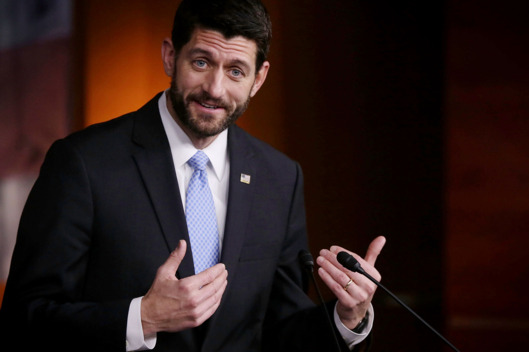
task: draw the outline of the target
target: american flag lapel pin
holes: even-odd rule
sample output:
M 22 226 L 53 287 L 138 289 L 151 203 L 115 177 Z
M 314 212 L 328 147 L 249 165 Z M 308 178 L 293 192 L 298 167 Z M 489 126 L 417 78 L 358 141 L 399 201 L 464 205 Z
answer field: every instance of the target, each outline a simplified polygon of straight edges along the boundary
M 250 184 L 251 176 L 243 173 L 241 173 L 240 180 L 240 182 L 247 184 Z

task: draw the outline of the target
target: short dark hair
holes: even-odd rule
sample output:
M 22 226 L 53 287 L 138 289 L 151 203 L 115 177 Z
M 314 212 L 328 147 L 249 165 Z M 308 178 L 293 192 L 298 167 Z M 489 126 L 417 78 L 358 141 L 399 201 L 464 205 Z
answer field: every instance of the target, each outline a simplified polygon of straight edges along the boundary
M 258 71 L 266 59 L 268 54 L 272 34 L 270 17 L 265 7 L 260 0 L 183 0 L 176 12 L 174 19 L 172 33 L 172 39 L 175 50 L 178 56 L 183 46 L 190 41 L 192 35 L 195 29 L 200 28 L 214 30 L 222 33 L 228 40 L 239 35 L 255 42 L 257 47 L 256 60 L 256 70 Z

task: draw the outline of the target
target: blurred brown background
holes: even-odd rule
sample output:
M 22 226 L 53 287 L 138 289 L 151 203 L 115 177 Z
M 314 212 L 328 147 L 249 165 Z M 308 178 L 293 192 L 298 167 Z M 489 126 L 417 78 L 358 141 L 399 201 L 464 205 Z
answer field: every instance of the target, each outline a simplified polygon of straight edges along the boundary
M 528 2 L 519 1 L 416 1 L 264 0 L 273 19 L 274 33 L 270 58 L 272 66 L 267 82 L 238 124 L 300 162 L 304 170 L 310 244 L 314 257 L 319 249 L 336 243 L 362 254 L 375 235 L 386 235 L 388 242 L 377 263 L 383 283 L 463 351 L 519 351 L 529 344 L 529 303 L 527 299 L 529 212 L 529 99 Z M 58 36 L 16 45 L 0 52 L 2 137 L 0 168 L 2 186 L 15 176 L 33 178 L 44 153 L 53 139 L 92 123 L 106 120 L 138 108 L 170 84 L 163 72 L 160 56 L 161 41 L 169 34 L 177 1 L 143 1 L 76 0 L 71 5 L 71 29 Z M 373 351 L 446 351 L 440 340 L 382 292 L 376 293 Z M 27 1 L 41 14 L 66 1 Z M 3 191 L 3 219 L 12 219 L 10 198 Z

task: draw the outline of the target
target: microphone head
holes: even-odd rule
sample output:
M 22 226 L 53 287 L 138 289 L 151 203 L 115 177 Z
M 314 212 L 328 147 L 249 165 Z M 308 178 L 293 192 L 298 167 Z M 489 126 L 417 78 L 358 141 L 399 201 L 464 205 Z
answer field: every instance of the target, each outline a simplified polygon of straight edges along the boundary
M 312 268 L 314 265 L 314 263 L 313 258 L 309 251 L 305 250 L 301 250 L 298 255 L 299 260 L 301 265 L 304 267 L 308 267 Z
M 338 262 L 344 266 L 346 268 L 354 272 L 357 272 L 361 268 L 359 263 L 353 256 L 346 252 L 342 251 L 337 254 L 337 258 Z

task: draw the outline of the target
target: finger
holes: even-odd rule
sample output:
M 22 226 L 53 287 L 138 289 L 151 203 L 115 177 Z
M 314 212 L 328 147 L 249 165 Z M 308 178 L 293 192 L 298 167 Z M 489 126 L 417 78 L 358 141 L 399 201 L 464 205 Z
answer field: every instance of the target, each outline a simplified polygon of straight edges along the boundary
M 164 275 L 166 275 L 172 278 L 176 278 L 176 273 L 185 255 L 186 251 L 187 245 L 185 240 L 180 240 L 177 248 L 171 252 L 165 263 L 160 267 L 159 272 Z
M 325 265 L 325 260 L 330 263 L 326 265 L 331 265 L 335 267 L 335 270 L 333 267 L 332 271 L 336 270 L 336 274 L 339 271 L 344 272 L 348 276 L 352 276 L 353 272 L 344 267 L 341 263 L 338 262 L 337 255 L 338 253 L 343 251 L 352 255 L 356 256 L 356 254 L 338 246 L 332 246 L 330 250 L 324 249 L 320 251 L 320 257 L 324 258 L 321 261 L 319 257 L 317 261 L 319 265 Z
M 355 281 L 359 281 L 355 274 L 351 271 L 345 268 L 340 264 L 338 262 L 335 254 L 325 249 L 320 251 L 320 255 L 317 259 L 318 265 L 325 270 L 325 271 L 338 285 L 342 289 L 352 277 Z
M 356 259 L 364 270 L 366 272 L 378 281 L 380 281 L 381 277 L 380 273 L 375 269 L 373 261 L 373 265 L 357 254 L 338 246 L 331 246 L 331 252 L 336 255 L 338 253 L 342 251 L 348 253 Z M 361 274 L 350 271 L 344 267 L 336 260 L 336 266 L 342 270 L 345 270 L 351 278 L 353 278 L 356 282 L 360 283 L 361 282 L 368 283 L 371 281 L 364 278 Z M 380 237 L 371 242 L 379 241 L 383 239 L 386 240 L 382 237 Z
M 195 274 L 196 279 L 196 283 L 200 289 L 201 288 L 208 285 L 216 280 L 217 278 L 222 277 L 227 278 L 227 272 L 225 264 L 220 263 L 203 271 L 196 275 Z
M 323 250 L 319 253 L 329 262 L 327 264 L 325 260 L 321 260 L 322 266 L 331 277 L 338 283 L 342 290 L 338 289 L 336 290 L 342 293 L 343 297 L 350 296 L 360 301 L 364 301 L 366 298 L 366 294 L 370 294 L 376 289 L 376 285 L 363 275 L 349 270 L 339 263 L 334 252 Z M 372 267 L 369 263 L 365 263 L 364 269 L 369 272 L 372 277 L 379 281 L 380 279 L 380 275 L 377 270 Z M 354 281 L 349 286 L 347 291 L 343 290 L 350 280 Z M 363 262 L 361 258 L 354 253 L 348 252 L 360 261 Z M 338 248 L 337 253 L 341 252 L 344 248 Z M 335 292 L 338 298 L 342 297 Z M 318 264 L 320 264 L 320 260 L 318 260 Z
M 334 245 L 332 246 L 331 246 L 329 250 L 334 254 L 336 255 L 341 252 L 343 251 L 352 255 L 354 254 L 354 253 L 340 246 Z
M 221 275 L 211 283 L 200 290 L 204 292 L 204 301 L 209 301 L 209 304 L 206 306 L 210 306 L 215 304 L 221 300 L 227 286 L 227 282 L 226 277 L 228 275 Z
M 322 267 L 318 268 L 318 274 L 322 280 L 339 299 L 338 294 L 342 292 L 339 291 L 342 287 L 332 276 L 329 272 Z
M 204 313 L 202 314 L 201 319 L 203 321 L 207 320 L 209 318 L 213 315 L 220 305 L 222 296 L 227 286 L 227 281 L 225 281 L 220 288 L 214 295 L 209 298 L 205 305 L 207 307 Z
M 318 271 L 320 277 L 336 296 L 343 306 L 352 308 L 360 304 L 365 304 L 365 302 L 370 302 L 373 295 L 376 289 L 376 285 L 362 275 L 352 272 L 341 266 L 334 266 L 331 261 L 325 260 L 327 258 L 318 258 L 318 262 L 321 266 Z M 321 255 L 333 257 L 333 254 L 329 251 L 322 250 Z
M 378 236 L 371 242 L 366 253 L 365 258 L 363 258 L 359 255 L 348 250 L 342 247 L 334 245 L 329 250 L 336 255 L 340 252 L 344 251 L 355 257 L 362 265 L 365 263 L 370 263 L 368 264 L 374 268 L 376 260 L 378 256 L 381 252 L 386 242 L 385 236 Z
M 226 289 L 227 285 L 227 271 L 226 271 L 220 275 L 216 278 L 212 282 L 196 291 L 195 292 L 195 302 L 198 302 L 196 307 L 199 318 L 199 320 L 204 319 L 204 320 L 214 313 L 220 304 L 223 295 Z
M 352 301 L 352 298 L 347 291 L 345 291 L 341 283 L 334 278 L 323 266 L 318 269 L 318 274 L 322 280 L 327 286 L 334 294 L 338 300 L 347 304 Z
M 365 259 L 370 265 L 374 267 L 375 265 L 376 260 L 378 256 L 381 252 L 386 242 L 386 241 L 385 237 L 381 236 L 379 236 L 372 241 L 369 246 L 366 253 Z

